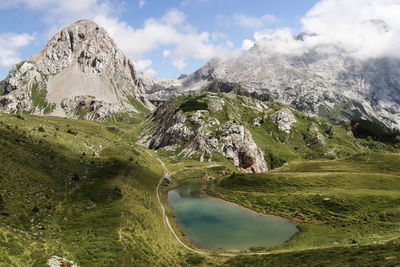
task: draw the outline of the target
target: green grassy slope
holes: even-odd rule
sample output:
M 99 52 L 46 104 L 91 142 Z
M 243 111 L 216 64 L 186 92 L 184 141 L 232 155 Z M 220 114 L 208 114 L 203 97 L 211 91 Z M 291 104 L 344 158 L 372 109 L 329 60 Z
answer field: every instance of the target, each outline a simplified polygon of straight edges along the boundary
M 239 256 L 228 260 L 223 266 L 239 266 L 243 267 L 250 266 L 256 266 L 260 267 L 265 266 L 336 266 L 351 267 L 358 266 L 362 267 L 367 266 L 398 266 L 400 259 L 400 242 L 390 244 L 371 246 L 357 246 L 342 248 L 333 248 L 286 253 L 272 255 L 254 256 Z
M 105 124 L 60 118 L 0 114 L 0 121 L 0 211 L 0 266 L 41 266 L 53 255 L 62 256 L 83 266 L 176 266 L 183 265 L 192 259 L 192 255 L 181 249 L 175 241 L 163 222 L 155 193 L 155 188 L 164 171 L 158 161 L 133 144 L 132 140 L 135 130 L 134 126 L 122 124 Z
M 388 153 L 366 153 L 339 160 L 321 161 L 300 161 L 270 172 L 261 174 L 234 174 L 228 177 L 220 179 L 211 187 L 210 192 L 214 195 L 264 213 L 277 215 L 298 221 L 301 232 L 288 242 L 272 250 L 287 251 L 295 251 L 308 249 L 340 246 L 345 247 L 355 244 L 366 245 L 400 237 L 400 155 Z M 301 210 L 300 214 L 295 214 L 297 210 Z
M 185 125 L 194 132 L 201 127 L 191 121 L 198 111 L 202 112 L 203 126 L 215 122 L 216 118 L 221 125 L 229 121 L 242 125 L 250 130 L 255 143 L 264 152 L 267 163 L 269 169 L 280 167 L 286 162 L 304 159 L 335 159 L 370 151 L 400 152 L 400 148 L 371 140 L 358 139 L 348 133 L 345 127 L 341 125 L 333 125 L 322 119 L 308 117 L 294 109 L 273 101 L 263 102 L 250 97 L 240 96 L 234 96 L 230 94 L 205 92 L 197 94 L 173 99 L 168 104 L 168 110 L 163 117 L 171 117 L 178 112 L 186 118 Z M 296 121 L 290 133 L 288 134 L 279 130 L 277 125 L 268 118 L 276 112 L 287 107 L 293 114 Z M 169 155 L 177 161 L 184 160 L 183 154 L 179 153 L 189 144 L 190 140 L 185 140 L 175 152 L 163 151 L 164 155 Z M 156 125 L 149 119 L 142 125 L 141 134 L 151 135 L 154 131 Z M 218 124 L 207 128 L 206 134 L 209 129 L 214 137 L 219 138 L 221 134 L 218 130 Z M 310 131 L 315 126 L 318 132 Z M 192 159 L 198 159 L 200 155 L 195 155 Z M 222 105 L 219 109 L 215 108 L 216 105 Z

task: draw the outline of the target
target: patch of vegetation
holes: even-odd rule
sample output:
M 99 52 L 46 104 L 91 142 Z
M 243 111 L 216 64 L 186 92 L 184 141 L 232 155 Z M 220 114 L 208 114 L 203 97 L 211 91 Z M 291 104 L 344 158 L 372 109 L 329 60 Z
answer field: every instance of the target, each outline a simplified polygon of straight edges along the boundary
M 133 97 L 132 96 L 128 96 L 127 98 L 129 102 L 132 106 L 133 107 L 140 113 L 142 113 L 143 116 L 147 115 L 149 111 L 143 104 Z
M 268 169 L 273 169 L 278 168 L 284 165 L 286 162 L 284 159 L 280 158 L 279 157 L 272 154 L 268 151 L 264 153 L 264 157 L 267 163 L 268 167 Z
M 50 257 L 56 255 L 65 257 L 83 266 L 179 266 L 188 265 L 187 260 L 198 262 L 198 259 L 187 257 L 187 252 L 178 245 L 164 223 L 154 190 L 164 170 L 154 156 L 150 157 L 144 149 L 135 145 L 131 138 L 136 130 L 136 125 L 100 123 L 54 117 L 44 117 L 24 115 L 24 120 L 19 119 L 14 115 L 0 114 L 0 151 L 2 158 L 0 165 L 0 182 L 2 205 L 9 216 L 0 215 L 0 266 L 43 266 Z M 43 138 L 43 133 L 34 130 L 40 125 L 45 129 L 47 137 Z M 72 129 L 80 133 L 72 139 L 67 129 Z M 105 127 L 113 127 L 117 129 L 111 132 Z M 206 259 L 202 264 L 210 264 L 210 259 Z
M 22 67 L 25 62 L 26 61 L 23 61 L 15 65 L 18 71 L 21 67 Z
M 0 95 L 3 95 L 5 91 L 5 80 L 1 80 L 3 81 L 0 81 Z
M 315 249 L 307 251 L 280 253 L 271 255 L 253 256 L 240 256 L 229 259 L 223 266 L 310 266 L 391 266 L 396 266 L 400 261 L 400 242 L 396 242 L 391 244 L 370 246 L 362 246 L 340 247 L 321 249 Z
M 200 110 L 208 110 L 208 104 L 205 102 L 199 100 L 204 97 L 200 96 L 199 96 L 191 99 L 189 99 L 187 100 L 180 105 L 177 110 L 181 110 L 184 112 L 190 112 Z
M 48 114 L 52 112 L 56 108 L 56 104 L 50 104 L 48 103 L 46 98 L 47 94 L 47 90 L 45 85 L 42 83 L 34 83 L 31 88 L 31 98 L 33 106 L 38 109 L 43 110 L 43 114 Z
M 90 113 L 89 109 L 87 108 L 82 107 L 79 103 L 74 110 L 74 115 L 79 119 L 84 119 L 87 115 L 88 114 Z
M 376 123 L 371 121 L 360 119 L 352 119 L 349 126 L 351 128 L 353 133 L 355 137 L 360 138 L 366 139 L 370 138 L 375 141 L 379 141 L 384 143 L 395 144 L 400 143 L 400 130 L 396 129 L 390 129 L 381 124 Z

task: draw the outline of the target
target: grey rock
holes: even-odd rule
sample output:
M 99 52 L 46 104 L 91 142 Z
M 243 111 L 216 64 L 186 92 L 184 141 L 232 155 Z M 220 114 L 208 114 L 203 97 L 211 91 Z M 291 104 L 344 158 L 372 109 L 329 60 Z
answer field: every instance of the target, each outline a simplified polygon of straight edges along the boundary
M 0 97 L 0 110 L 7 112 L 28 112 L 36 114 L 47 114 L 61 116 L 76 117 L 75 110 L 84 106 L 79 103 L 84 98 L 90 97 L 99 104 L 95 107 L 90 106 L 88 111 L 94 111 L 88 117 L 95 119 L 99 119 L 116 112 L 139 112 L 131 102 L 136 102 L 151 110 L 155 107 L 145 98 L 143 85 L 139 82 L 132 62 L 125 57 L 105 30 L 93 22 L 82 20 L 67 27 L 55 35 L 47 44 L 43 50 L 21 63 L 14 66 L 5 80 L 4 95 Z
M 284 108 L 276 112 L 269 117 L 278 127 L 279 130 L 284 132 L 288 134 L 290 133 L 292 128 L 297 121 L 296 120 L 292 112 L 287 108 Z
M 226 123 L 219 128 L 223 133 L 221 139 L 221 143 L 222 145 L 221 150 L 224 156 L 229 160 L 236 166 L 241 169 L 248 172 L 264 172 L 268 170 L 267 165 L 265 161 L 263 153 L 259 150 L 257 146 L 254 142 L 251 134 L 249 130 L 240 125 L 232 123 Z
M 145 130 L 143 136 L 140 137 L 139 143 L 153 149 L 164 148 L 168 150 L 182 148 L 180 153 L 186 157 L 190 157 L 196 154 L 200 154 L 203 161 L 205 154 L 210 158 L 214 152 L 221 153 L 237 167 L 246 172 L 263 172 L 268 170 L 264 156 L 255 143 L 249 130 L 242 126 L 232 122 L 227 122 L 221 125 L 217 118 L 211 117 L 208 110 L 199 110 L 185 113 L 179 110 L 174 110 L 171 102 L 161 104 L 147 119 L 147 126 L 150 122 L 156 127 L 150 130 Z M 208 99 L 217 101 L 215 96 L 211 95 Z M 181 148 L 183 144 L 187 144 L 186 147 Z M 191 124 L 191 128 L 187 127 Z

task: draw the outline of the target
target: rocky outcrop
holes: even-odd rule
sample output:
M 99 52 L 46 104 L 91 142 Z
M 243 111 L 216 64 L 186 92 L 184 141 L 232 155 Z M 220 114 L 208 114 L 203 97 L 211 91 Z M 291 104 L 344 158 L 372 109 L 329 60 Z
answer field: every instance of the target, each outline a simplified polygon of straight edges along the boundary
M 312 122 L 308 129 L 308 135 L 306 136 L 307 146 L 318 144 L 325 145 L 325 138 L 323 134 L 319 131 L 318 127 L 315 122 Z
M 139 142 L 153 149 L 162 149 L 178 151 L 177 153 L 186 157 L 191 157 L 195 155 L 200 155 L 201 162 L 205 158 L 212 158 L 213 152 L 221 153 L 237 167 L 246 172 L 263 172 L 268 170 L 267 166 L 263 153 L 255 143 L 249 130 L 235 122 L 229 121 L 222 123 L 216 118 L 211 115 L 215 111 L 203 110 L 195 110 L 187 112 L 174 108 L 176 105 L 171 101 L 160 105 L 148 118 L 147 123 L 151 122 L 156 127 L 148 131 L 149 126 L 145 126 L 144 133 Z M 220 110 L 224 106 L 225 101 L 215 95 L 208 95 L 207 99 L 208 107 L 211 107 L 215 110 Z
M 261 101 L 270 101 L 273 99 L 272 98 L 269 94 L 265 93 L 250 92 L 241 85 L 240 83 L 223 81 L 216 79 L 209 83 L 204 89 L 204 91 L 212 92 L 217 93 L 230 93 L 242 96 L 246 96 L 251 97 L 257 99 Z
M 48 114 L 61 116 L 76 117 L 76 111 L 81 111 L 83 107 L 87 107 L 86 112 L 90 113 L 86 118 L 100 119 L 114 112 L 138 112 L 137 105 L 142 105 L 149 109 L 153 109 L 153 105 L 144 97 L 144 88 L 138 79 L 132 62 L 125 57 L 105 30 L 93 22 L 84 20 L 72 24 L 55 35 L 47 44 L 43 50 L 23 62 L 14 66 L 5 80 L 3 96 L 0 97 L 0 110 L 7 112 L 27 112 L 37 114 Z M 90 96 L 90 105 L 81 101 Z
M 284 108 L 276 112 L 269 117 L 271 121 L 273 121 L 277 126 L 279 130 L 284 132 L 288 134 L 290 133 L 292 128 L 296 122 L 296 119 L 291 111 L 288 108 Z
M 221 144 L 221 150 L 224 156 L 234 164 L 235 166 L 248 172 L 263 172 L 267 171 L 267 165 L 265 161 L 263 153 L 259 150 L 257 146 L 254 142 L 251 134 L 249 130 L 240 125 L 229 122 L 220 127 L 219 131 L 222 131 L 222 135 L 220 140 Z
M 178 145 L 192 137 L 194 133 L 185 125 L 186 117 L 180 112 L 176 112 L 172 109 L 171 102 L 162 104 L 151 114 L 150 119 L 157 127 L 153 134 L 149 144 L 149 148 L 154 149 L 158 149 L 162 147 L 173 146 Z

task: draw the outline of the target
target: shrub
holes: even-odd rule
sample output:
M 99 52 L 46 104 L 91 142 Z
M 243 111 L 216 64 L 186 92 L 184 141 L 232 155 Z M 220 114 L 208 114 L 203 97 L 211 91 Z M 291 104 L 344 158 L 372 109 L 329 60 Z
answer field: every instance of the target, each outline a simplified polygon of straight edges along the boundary
M 375 123 L 371 121 L 359 119 L 353 119 L 350 126 L 352 130 L 355 137 L 370 140 L 379 141 L 385 143 L 390 143 L 394 144 L 400 142 L 399 138 L 400 134 L 400 131 L 396 129 L 390 129 L 380 124 Z
M 178 110 L 182 110 L 184 112 L 188 112 L 200 110 L 208 110 L 208 104 L 203 102 L 201 102 L 196 99 L 192 99 L 183 103 L 179 106 Z

